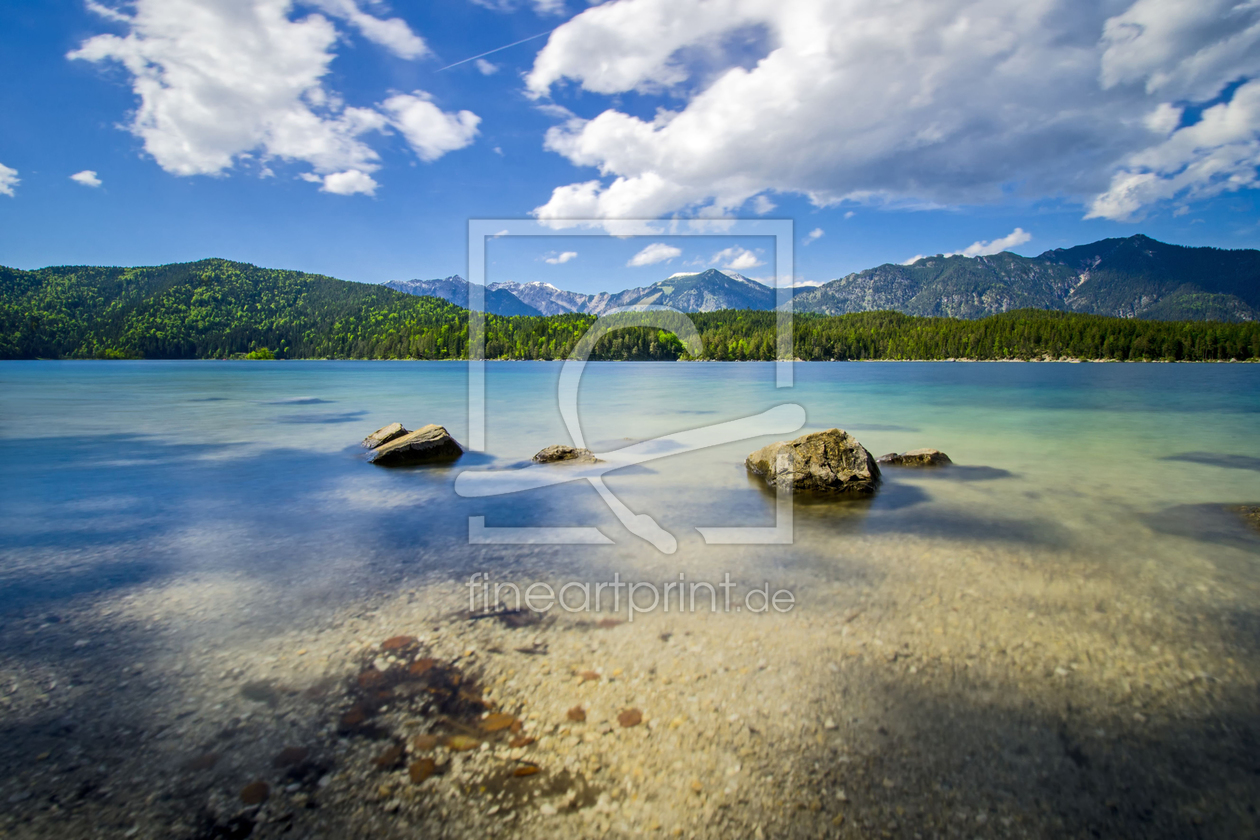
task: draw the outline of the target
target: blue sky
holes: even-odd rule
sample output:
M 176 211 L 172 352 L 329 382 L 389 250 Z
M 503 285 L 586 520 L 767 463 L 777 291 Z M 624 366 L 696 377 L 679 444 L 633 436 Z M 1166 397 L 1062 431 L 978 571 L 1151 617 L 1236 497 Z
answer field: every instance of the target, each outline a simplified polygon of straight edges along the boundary
M 982 253 L 1004 244 L 1023 254 L 1140 232 L 1176 244 L 1259 247 L 1260 11 L 1239 2 L 1042 2 L 1017 9 L 996 0 L 909 0 L 894 17 L 876 0 L 730 0 L 722 6 L 666 0 L 620 0 L 595 6 L 573 0 L 454 0 L 386 5 L 358 0 L 141 0 L 131 3 L 48 0 L 6 3 L 0 13 L 0 264 L 24 268 L 69 264 L 156 264 L 216 256 L 370 282 L 465 273 L 466 219 L 540 217 L 561 235 L 493 245 L 491 280 L 545 281 L 577 291 L 617 290 L 708 265 L 731 265 L 750 277 L 768 277 L 773 247 L 736 237 L 672 240 L 619 219 L 754 217 L 794 219 L 796 282 L 821 282 L 876 264 L 943 252 Z M 564 220 L 577 218 L 633 238 L 562 237 Z M 546 31 L 543 37 L 447 69 L 450 64 Z M 633 258 L 655 243 L 657 260 Z

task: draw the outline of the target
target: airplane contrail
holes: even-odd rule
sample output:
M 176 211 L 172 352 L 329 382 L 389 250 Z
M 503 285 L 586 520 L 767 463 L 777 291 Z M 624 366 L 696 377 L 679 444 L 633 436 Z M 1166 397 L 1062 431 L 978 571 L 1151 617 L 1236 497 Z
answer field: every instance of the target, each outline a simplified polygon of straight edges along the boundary
M 441 68 L 435 72 L 440 72 L 475 60 L 509 48 L 544 36 L 549 34 L 559 27 L 556 27 L 551 30 L 525 38 L 504 46 L 499 47 L 459 61 Z

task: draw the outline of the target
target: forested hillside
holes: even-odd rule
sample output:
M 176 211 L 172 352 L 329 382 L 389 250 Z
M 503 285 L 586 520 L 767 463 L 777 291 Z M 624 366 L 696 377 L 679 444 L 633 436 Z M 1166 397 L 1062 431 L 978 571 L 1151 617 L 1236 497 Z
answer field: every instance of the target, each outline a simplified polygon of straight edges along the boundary
M 433 298 L 412 296 L 385 288 L 292 271 L 266 269 L 213 258 L 194 263 L 145 268 L 64 267 L 26 272 L 0 268 L 0 358 L 216 358 L 266 347 L 285 357 L 366 357 L 400 355 L 458 356 L 464 352 L 463 338 L 450 330 L 463 310 Z
M 458 359 L 467 356 L 468 312 L 445 301 L 301 272 L 265 269 L 221 259 L 147 268 L 64 267 L 25 271 L 0 268 L 0 358 L 219 358 L 244 356 L 289 358 Z M 925 318 L 884 311 L 832 316 L 805 313 L 794 318 L 794 355 L 804 360 L 1089 358 L 1131 360 L 1243 360 L 1260 358 L 1260 323 L 1150 321 L 1027 309 L 979 319 Z M 596 316 L 568 314 L 543 317 L 486 315 L 486 357 L 493 359 L 559 359 L 567 356 Z M 775 312 L 725 310 L 691 315 L 703 341 L 703 360 L 773 360 Z M 612 333 L 599 341 L 592 359 L 688 359 L 677 337 L 651 328 L 635 328 Z

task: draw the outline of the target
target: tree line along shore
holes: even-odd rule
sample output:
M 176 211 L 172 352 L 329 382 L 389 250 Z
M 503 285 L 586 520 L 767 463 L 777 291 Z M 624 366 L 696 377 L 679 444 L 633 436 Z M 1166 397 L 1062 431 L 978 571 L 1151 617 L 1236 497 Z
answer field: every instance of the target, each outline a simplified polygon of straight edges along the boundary
M 0 359 L 136 359 L 299 358 L 444 360 L 468 357 L 469 311 L 439 299 L 407 295 L 384 287 L 218 260 L 152 269 L 66 268 L 28 271 L 0 268 Z M 792 321 L 793 356 L 801 360 L 1001 360 L 1080 359 L 1128 361 L 1252 361 L 1260 359 L 1260 323 L 1142 320 L 1025 308 L 975 320 L 911 316 L 889 310 L 841 315 L 797 314 Z M 725 310 L 690 314 L 704 349 L 694 358 L 672 333 L 649 327 L 627 327 L 604 336 L 595 344 L 592 360 L 659 360 L 768 361 L 776 358 L 776 312 Z M 485 315 L 485 354 L 488 359 L 546 360 L 567 358 L 596 316 L 568 314 L 542 317 Z

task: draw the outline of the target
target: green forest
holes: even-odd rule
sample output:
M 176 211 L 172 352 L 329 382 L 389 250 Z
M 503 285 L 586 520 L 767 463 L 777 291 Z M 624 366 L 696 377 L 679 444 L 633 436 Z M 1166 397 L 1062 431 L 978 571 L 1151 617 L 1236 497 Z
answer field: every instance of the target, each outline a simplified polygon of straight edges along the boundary
M 469 312 L 440 299 L 412 296 L 379 286 L 222 260 L 147 268 L 58 267 L 29 271 L 0 268 L 0 359 L 299 359 L 458 359 L 467 357 Z M 1201 361 L 1260 359 L 1260 323 L 1147 321 L 1028 309 L 972 320 L 911 316 L 893 312 L 868 312 L 836 316 L 805 314 L 793 318 L 794 355 L 802 360 L 1019 359 L 1058 358 Z M 575 314 L 545 317 L 485 315 L 487 359 L 564 359 L 596 317 Z M 702 360 L 772 360 L 775 356 L 775 312 L 728 310 L 690 315 L 703 342 Z M 672 360 L 692 358 L 674 334 L 635 326 L 609 334 L 596 344 L 592 360 Z

